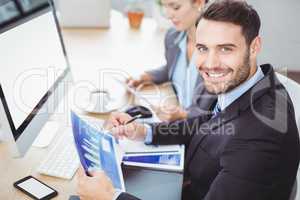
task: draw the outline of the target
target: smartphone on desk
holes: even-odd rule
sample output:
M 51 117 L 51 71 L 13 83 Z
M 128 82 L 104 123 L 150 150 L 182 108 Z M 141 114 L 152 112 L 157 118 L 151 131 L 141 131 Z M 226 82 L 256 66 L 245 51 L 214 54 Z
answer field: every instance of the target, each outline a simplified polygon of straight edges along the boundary
M 58 195 L 57 191 L 52 188 L 44 183 L 35 178 L 31 176 L 27 176 L 27 177 L 21 179 L 17 181 L 13 184 L 14 186 L 15 187 L 34 199 L 37 200 L 47 200 L 51 199 L 56 196 Z

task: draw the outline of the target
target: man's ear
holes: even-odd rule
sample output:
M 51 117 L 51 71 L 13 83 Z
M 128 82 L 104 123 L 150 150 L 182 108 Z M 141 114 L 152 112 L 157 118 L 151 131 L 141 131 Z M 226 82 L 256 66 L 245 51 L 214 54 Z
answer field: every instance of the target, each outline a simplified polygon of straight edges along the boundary
M 201 11 L 205 4 L 205 0 L 191 0 L 194 6 L 197 7 L 198 10 Z
M 258 57 L 256 56 L 260 53 L 262 45 L 261 40 L 261 39 L 258 35 L 257 37 L 253 39 L 250 45 L 250 53 L 251 57 Z

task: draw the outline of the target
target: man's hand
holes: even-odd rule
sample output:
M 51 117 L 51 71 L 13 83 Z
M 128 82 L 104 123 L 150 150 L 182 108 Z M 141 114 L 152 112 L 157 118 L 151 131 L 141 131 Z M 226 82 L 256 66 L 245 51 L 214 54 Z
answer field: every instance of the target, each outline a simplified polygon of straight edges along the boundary
M 152 83 L 152 78 L 150 74 L 144 73 L 137 79 L 134 79 L 131 77 L 126 80 L 126 84 L 127 83 L 129 87 L 137 87 L 143 84 Z
M 187 117 L 187 113 L 184 109 L 179 106 L 172 105 L 170 106 L 165 105 L 160 107 L 155 108 L 155 111 L 157 115 L 162 121 L 171 122 L 176 120 L 180 120 L 188 118 Z
M 80 197 L 81 200 L 112 200 L 115 190 L 110 179 L 109 179 L 103 171 L 91 172 L 89 173 L 93 176 L 92 177 L 86 176 L 86 175 L 82 167 L 80 167 L 77 173 L 77 192 Z
M 132 117 L 125 113 L 115 112 L 110 115 L 110 116 L 108 120 L 106 121 L 105 125 L 105 129 L 110 130 L 111 133 L 117 138 L 121 138 L 125 137 L 132 140 L 144 140 L 146 135 L 146 127 L 142 124 L 138 123 L 134 121 L 128 124 L 126 124 L 128 121 L 132 119 Z

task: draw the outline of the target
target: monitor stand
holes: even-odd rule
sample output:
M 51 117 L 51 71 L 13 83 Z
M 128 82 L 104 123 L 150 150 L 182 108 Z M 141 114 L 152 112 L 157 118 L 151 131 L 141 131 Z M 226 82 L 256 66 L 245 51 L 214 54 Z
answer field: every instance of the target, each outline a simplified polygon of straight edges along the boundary
M 59 129 L 60 125 L 59 122 L 55 121 L 50 121 L 45 124 L 37 137 L 34 141 L 32 145 L 34 147 L 44 148 L 47 147 L 51 143 Z

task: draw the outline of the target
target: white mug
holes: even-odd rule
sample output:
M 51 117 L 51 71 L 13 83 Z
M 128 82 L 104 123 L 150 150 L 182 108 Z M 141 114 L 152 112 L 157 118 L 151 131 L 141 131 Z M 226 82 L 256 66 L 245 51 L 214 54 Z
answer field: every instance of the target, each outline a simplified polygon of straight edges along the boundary
M 93 108 L 92 112 L 107 112 L 106 106 L 108 105 L 111 99 L 108 92 L 104 90 L 95 90 L 90 93 L 90 102 Z

